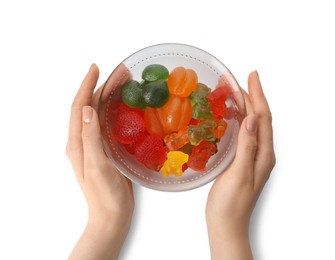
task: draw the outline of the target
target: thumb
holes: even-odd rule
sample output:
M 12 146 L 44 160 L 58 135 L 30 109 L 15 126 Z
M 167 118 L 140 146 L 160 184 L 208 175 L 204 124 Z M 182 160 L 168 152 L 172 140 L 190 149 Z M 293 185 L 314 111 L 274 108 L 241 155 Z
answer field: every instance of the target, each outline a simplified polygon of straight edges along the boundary
M 101 133 L 97 112 L 90 106 L 84 106 L 82 110 L 82 137 L 84 157 L 84 168 L 89 167 L 98 167 L 100 161 L 101 163 L 101 158 L 105 157 L 105 155 L 102 142 Z
M 235 162 L 237 165 L 237 167 L 241 167 L 241 171 L 238 172 L 243 172 L 247 169 L 253 170 L 256 152 L 257 150 L 257 117 L 253 114 L 249 114 L 243 121 L 239 132 L 237 149 L 236 153 Z

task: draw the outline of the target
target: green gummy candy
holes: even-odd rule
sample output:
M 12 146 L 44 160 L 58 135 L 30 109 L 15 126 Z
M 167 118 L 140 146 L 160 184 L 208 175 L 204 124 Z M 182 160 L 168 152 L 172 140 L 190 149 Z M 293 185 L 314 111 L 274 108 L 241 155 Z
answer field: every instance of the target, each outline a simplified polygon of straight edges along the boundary
M 154 108 L 158 108 L 163 106 L 168 100 L 170 96 L 169 90 L 167 84 L 165 80 L 158 80 L 160 81 L 155 81 L 144 85 L 143 88 L 143 93 L 142 93 L 144 101 L 145 102 L 147 106 Z
M 213 121 L 208 120 L 204 122 L 203 122 L 196 126 L 192 125 L 191 124 L 188 128 L 188 137 L 192 145 L 197 145 L 201 143 L 204 140 L 211 142 L 214 142 L 216 139 L 214 132 L 214 128 L 218 125 Z
M 167 79 L 169 75 L 169 71 L 168 70 L 165 66 L 158 64 L 154 64 L 150 65 L 147 65 L 149 66 L 145 67 L 142 73 L 142 79 L 145 81 L 151 82 L 159 80 L 165 80 Z
M 122 101 L 127 105 L 130 107 L 135 108 L 140 108 L 144 109 L 146 105 L 145 104 L 142 95 L 142 88 L 140 84 L 136 81 L 135 80 L 131 80 L 123 86 L 122 91 Z
M 212 120 L 214 117 L 212 110 L 211 104 L 210 103 L 204 104 L 199 104 L 195 103 L 197 104 L 193 105 L 192 112 L 192 116 L 194 119 L 201 120 Z

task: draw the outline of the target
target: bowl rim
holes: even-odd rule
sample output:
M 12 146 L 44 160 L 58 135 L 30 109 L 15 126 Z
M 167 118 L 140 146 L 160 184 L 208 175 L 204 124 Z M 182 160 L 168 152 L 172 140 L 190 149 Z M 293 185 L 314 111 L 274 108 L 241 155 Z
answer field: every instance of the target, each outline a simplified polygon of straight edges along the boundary
M 114 159 L 112 155 L 110 155 L 108 144 L 103 135 L 102 134 L 103 145 L 104 151 L 108 158 L 112 161 L 114 165 L 120 173 L 132 182 L 147 188 L 158 191 L 171 192 L 179 192 L 191 190 L 202 187 L 216 179 L 220 175 L 225 171 L 223 171 L 219 174 L 215 174 L 209 178 L 208 176 L 205 181 L 196 181 L 204 178 L 198 178 L 193 181 L 183 183 L 175 184 L 175 182 L 171 182 L 172 185 L 163 185 L 155 186 L 154 183 L 148 182 L 130 174 L 128 174 L 128 169 Z M 192 45 L 181 43 L 174 43 L 160 43 L 144 47 L 127 56 L 122 62 L 117 65 L 107 78 L 101 87 L 101 92 L 99 93 L 98 104 L 98 113 L 99 117 L 102 107 L 101 102 L 101 98 L 107 83 L 110 79 L 113 74 L 119 66 L 125 63 L 129 58 L 134 56 L 149 49 L 155 48 L 159 48 L 159 46 L 168 46 L 172 49 L 179 46 L 185 48 L 193 49 L 213 58 L 217 62 L 227 70 L 227 72 L 231 78 L 229 81 L 233 80 L 238 89 L 241 94 L 242 100 L 242 106 L 240 125 L 246 114 L 246 107 L 245 100 L 243 96 L 242 89 L 239 84 L 235 77 L 227 67 L 220 60 L 210 53 L 200 48 L 196 47 Z M 234 142 L 232 149 L 234 149 L 234 156 L 230 160 L 228 164 L 226 170 L 235 158 L 237 142 Z M 196 186 L 191 184 L 192 183 L 197 182 Z M 128 72 L 133 68 L 127 68 Z

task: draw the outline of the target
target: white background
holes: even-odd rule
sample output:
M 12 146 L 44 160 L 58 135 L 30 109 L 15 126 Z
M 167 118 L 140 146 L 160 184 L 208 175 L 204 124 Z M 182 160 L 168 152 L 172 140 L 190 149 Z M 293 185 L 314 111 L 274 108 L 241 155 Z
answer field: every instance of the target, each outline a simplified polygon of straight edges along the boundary
M 99 85 L 103 83 L 114 68 L 128 55 L 146 46 L 166 42 L 181 42 L 199 47 L 215 55 L 232 71 L 242 87 L 246 87 L 248 72 L 258 69 L 273 115 L 277 164 L 254 212 L 250 232 L 255 259 L 335 259 L 334 241 L 335 227 L 334 111 L 335 39 L 335 10 L 331 1 L 198 1 L 157 1 L 9 1 L 1 0 L 0 5 L 0 243 L 0 259 L 66 259 L 85 226 L 87 216 L 86 203 L 65 154 L 70 106 L 83 77 L 93 61 L 99 65 L 101 74 Z M 210 259 L 204 211 L 210 184 L 195 190 L 179 193 L 158 192 L 135 186 L 136 208 L 132 227 L 121 255 L 120 259 Z

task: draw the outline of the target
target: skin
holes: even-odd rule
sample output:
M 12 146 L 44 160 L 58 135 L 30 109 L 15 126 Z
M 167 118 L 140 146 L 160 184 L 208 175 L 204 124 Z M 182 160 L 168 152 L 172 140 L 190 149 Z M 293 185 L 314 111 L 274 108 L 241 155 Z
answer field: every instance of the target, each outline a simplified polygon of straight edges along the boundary
M 98 116 L 96 110 L 101 88 L 94 94 L 99 75 L 99 70 L 97 66 L 93 64 L 86 75 L 72 104 L 70 121 L 68 142 L 66 149 L 66 153 L 71 163 L 82 191 L 87 201 L 89 216 L 86 228 L 70 255 L 69 259 L 117 259 L 122 245 L 130 228 L 134 205 L 134 200 L 132 186 L 131 182 L 118 172 L 112 163 L 104 153 Z M 125 68 L 119 67 L 118 70 L 122 74 Z
M 69 131 L 69 136 L 66 151 L 88 205 L 88 220 L 86 228 L 75 246 L 69 258 L 85 260 L 117 259 L 130 227 L 134 206 L 134 198 L 131 182 L 122 175 L 114 166 L 103 151 L 101 132 L 97 111 L 97 106 L 99 98 L 105 103 L 110 93 L 118 84 L 122 85 L 131 78 L 127 69 L 122 64 L 115 70 L 114 77 L 109 79 L 106 86 L 106 95 L 100 97 L 101 87 L 94 93 L 99 75 L 99 68 L 93 63 L 84 79 L 72 104 Z M 248 81 L 249 94 L 244 92 L 247 110 L 247 116 L 242 123 L 238 139 L 238 146 L 236 156 L 234 161 L 226 172 L 217 178 L 209 193 L 206 208 L 206 216 L 212 260 L 220 259 L 239 260 L 253 259 L 248 236 L 249 222 L 254 207 L 275 163 L 271 119 L 271 113 L 263 92 L 257 72 L 251 72 Z M 115 79 L 122 75 L 120 83 Z
M 252 212 L 264 186 L 275 164 L 275 155 L 273 145 L 272 120 L 272 116 L 259 79 L 257 71 L 250 73 L 248 80 L 248 90 L 249 94 L 243 91 L 247 110 L 247 116 L 242 123 L 238 138 L 238 144 L 236 156 L 233 162 L 226 172 L 218 177 L 212 187 L 208 196 L 206 208 L 206 216 L 209 240 L 212 260 L 220 259 L 239 260 L 244 260 L 253 259 L 248 234 L 250 220 Z

